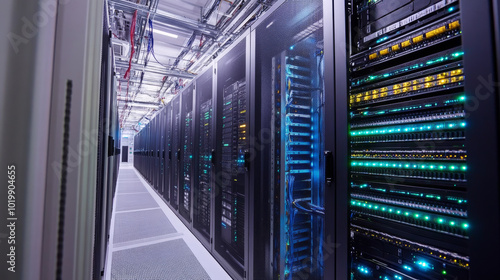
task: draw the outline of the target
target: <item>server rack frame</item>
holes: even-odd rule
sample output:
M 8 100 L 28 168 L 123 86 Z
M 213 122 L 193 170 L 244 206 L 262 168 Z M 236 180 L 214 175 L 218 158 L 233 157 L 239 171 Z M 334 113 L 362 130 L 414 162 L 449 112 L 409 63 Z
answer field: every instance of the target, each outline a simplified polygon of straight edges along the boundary
M 467 125 L 465 132 L 467 136 L 466 143 L 468 151 L 468 187 L 469 219 L 471 224 L 469 241 L 471 262 L 470 279 L 487 279 L 498 273 L 491 271 L 497 267 L 500 260 L 500 206 L 500 194 L 499 190 L 500 182 L 499 149 L 500 137 L 499 104 L 500 58 L 500 6 L 497 0 L 489 1 L 460 1 L 460 8 L 462 12 L 463 29 L 464 65 L 468 78 L 465 82 L 466 99 L 470 102 L 466 103 Z
M 172 108 L 171 103 L 168 103 L 164 109 L 165 111 L 165 163 L 164 182 L 165 188 L 164 186 L 165 191 L 162 197 L 167 201 L 167 205 L 171 204 L 170 203 L 171 179 L 172 148 Z
M 172 116 L 172 127 L 171 136 L 172 146 L 172 153 L 171 168 L 170 172 L 171 176 L 170 181 L 171 182 L 170 189 L 170 199 L 169 204 L 174 211 L 174 213 L 178 213 L 179 205 L 179 192 L 180 188 L 179 185 L 180 181 L 181 165 L 180 154 L 181 150 L 180 146 L 180 138 L 181 132 L 180 121 L 182 94 L 178 93 L 170 102 L 172 110 L 171 112 Z M 175 133 L 174 133 L 177 128 L 179 130 Z
M 253 108 L 254 104 L 250 98 L 251 84 L 250 78 L 251 56 L 250 50 L 251 46 L 250 30 L 246 30 L 239 38 L 232 43 L 232 46 L 222 52 L 214 62 L 214 93 L 216 97 L 214 104 L 215 134 L 217 139 L 221 139 L 222 132 L 219 128 L 218 117 L 222 115 L 222 90 L 220 93 L 217 91 L 218 87 L 219 65 L 222 59 L 241 44 L 244 44 L 245 52 L 245 77 L 247 96 L 248 100 L 247 109 Z M 240 274 L 217 250 L 216 245 L 218 241 L 215 228 L 213 238 L 212 253 L 219 262 L 233 279 L 251 279 L 249 274 L 250 262 L 253 258 L 253 251 L 249 244 L 253 244 L 253 241 L 249 241 L 253 238 L 253 235 L 249 235 L 249 228 L 254 226 L 252 221 L 249 221 L 249 214 L 253 206 L 250 198 L 249 177 L 250 175 L 248 171 L 245 176 L 245 228 L 244 232 L 245 236 L 244 249 L 244 253 L 243 274 Z M 221 191 L 216 180 L 214 187 L 216 194 L 213 196 L 214 212 L 214 227 L 215 227 L 216 203 L 216 198 L 217 192 Z M 221 160 L 221 152 L 216 148 L 215 153 L 217 157 L 216 162 L 216 167 L 214 170 L 216 176 L 219 169 L 217 167 Z M 254 121 L 247 114 L 247 123 L 251 128 L 250 132 L 247 136 L 252 137 L 252 128 Z M 254 170 L 251 162 L 249 170 Z
M 497 1 L 460 1 L 461 18 L 463 22 L 462 45 L 465 51 L 464 60 L 464 68 L 469 78 L 465 82 L 466 98 L 474 103 L 466 107 L 468 124 L 465 129 L 468 160 L 467 186 L 474 186 L 468 188 L 467 193 L 469 208 L 470 237 L 469 242 L 471 260 L 470 279 L 487 279 L 492 276 L 492 270 L 500 261 L 500 239 L 500 212 L 499 206 L 500 196 L 498 188 L 500 180 L 499 175 L 499 111 L 500 105 L 498 96 L 499 92 L 498 84 L 500 69 L 500 7 Z M 336 128 L 335 187 L 329 194 L 336 202 L 336 207 L 327 207 L 326 214 L 336 225 L 328 227 L 328 231 L 336 234 L 336 246 L 335 259 L 327 260 L 325 274 L 326 279 L 348 279 L 350 262 L 348 250 L 349 229 L 348 222 L 348 175 L 347 160 L 348 143 L 347 139 L 348 123 L 347 101 L 348 61 L 349 48 L 347 42 L 349 37 L 346 24 L 346 1 L 334 1 L 331 11 L 333 22 L 325 21 L 333 30 L 333 39 L 328 42 L 334 50 L 333 64 L 334 68 L 330 69 L 334 84 Z
M 194 85 L 194 123 L 194 138 L 195 140 L 193 160 L 193 184 L 195 186 L 199 186 L 199 169 L 200 151 L 198 141 L 201 136 L 200 125 L 201 121 L 199 116 L 201 103 L 201 97 L 199 93 L 202 89 L 202 83 L 205 79 L 210 80 L 211 84 L 210 91 L 211 91 L 212 111 L 212 115 L 210 124 L 211 128 L 211 136 L 209 145 L 213 152 L 214 151 L 215 137 L 215 127 L 214 108 L 216 97 L 216 88 L 214 88 L 214 68 L 211 66 L 200 74 L 192 81 Z M 195 225 L 195 214 L 196 212 L 195 205 L 198 196 L 193 186 L 192 228 L 192 232 L 208 251 L 212 251 L 214 227 L 214 221 L 213 217 L 214 209 L 214 198 L 213 191 L 210 194 L 210 223 L 208 239 Z M 213 161 L 209 164 L 211 164 L 209 187 L 213 190 L 214 183 L 214 170 Z M 210 78 L 206 79 L 207 74 Z
M 165 191 L 165 141 L 166 121 L 165 116 L 166 118 L 166 111 L 164 106 L 159 112 L 160 124 L 160 175 L 159 179 L 160 181 L 159 185 L 160 183 L 159 193 L 161 197 L 164 197 Z
M 333 57 L 340 53 L 345 54 L 345 45 L 334 44 L 334 40 L 342 37 L 345 32 L 339 32 L 334 26 L 335 14 L 333 5 L 337 5 L 339 1 L 323 0 L 323 36 L 325 53 L 324 58 L 324 74 L 325 108 L 335 108 L 334 110 L 324 110 L 323 114 L 324 120 L 324 153 L 321 158 L 324 162 L 324 170 L 325 186 L 324 190 L 325 204 L 325 223 L 323 243 L 323 256 L 324 270 L 323 279 L 344 279 L 345 277 L 335 278 L 336 274 L 340 275 L 336 267 L 338 256 L 343 257 L 342 250 L 347 251 L 347 241 L 341 245 L 337 232 L 342 232 L 334 222 L 339 215 L 344 221 L 346 219 L 339 214 L 343 209 L 344 204 L 346 213 L 347 203 L 333 199 L 341 194 L 342 190 L 338 188 L 339 180 L 337 173 L 342 172 L 342 163 L 347 156 L 347 134 L 343 140 L 341 134 L 339 138 L 340 128 L 346 119 L 347 111 L 335 107 L 337 103 L 341 101 L 335 92 L 344 90 L 346 81 L 343 85 L 335 82 L 339 74 L 334 73 L 335 68 L 347 66 L 345 59 L 339 61 Z M 256 64 L 254 60 L 259 58 L 255 55 L 256 29 L 286 2 L 291 0 L 279 0 L 261 17 L 250 27 L 251 31 L 252 68 L 251 73 L 252 87 L 251 94 L 256 99 L 254 104 L 259 105 L 264 101 L 260 100 L 261 95 L 257 93 L 255 71 Z M 255 258 L 251 261 L 250 273 L 255 273 L 251 276 L 270 279 L 272 271 L 270 267 L 259 274 L 255 271 L 262 265 L 269 265 L 270 260 L 258 260 L 259 255 L 255 254 Z M 257 223 L 254 232 L 255 236 L 268 239 L 268 228 Z M 269 244 L 258 244 L 254 242 L 251 246 L 261 251 L 259 253 L 269 254 Z M 255 210 L 254 217 L 262 221 L 271 222 L 265 218 L 270 213 L 260 213 Z M 262 129 L 263 125 L 257 116 L 255 123 L 255 130 Z M 268 203 L 268 199 L 257 195 L 251 201 L 259 200 Z M 266 160 L 266 157 L 258 153 L 256 163 L 260 160 Z M 253 186 L 265 184 L 261 181 L 254 179 Z M 335 21 L 335 25 L 340 24 L 341 30 L 345 23 Z M 262 167 L 255 167 L 251 170 L 261 170 Z M 329 79 L 325 77 L 335 77 L 335 79 Z M 255 237 L 252 241 L 259 240 Z M 263 179 L 259 172 L 258 176 Z M 337 9 L 335 13 L 340 14 Z M 343 146 L 341 140 L 345 141 Z M 252 178 L 256 178 L 255 174 Z
M 194 122 L 194 83 L 192 82 L 186 86 L 185 86 L 179 94 L 181 99 L 180 102 L 180 123 L 179 140 L 180 153 L 179 170 L 178 209 L 176 213 L 183 223 L 190 229 L 192 229 L 193 197 L 193 153 L 193 145 L 191 145 L 191 150 L 192 148 L 190 163 L 191 164 L 189 174 L 190 179 L 189 202 L 189 208 L 186 213 L 183 213 L 183 207 L 185 196 L 184 188 L 185 180 L 185 175 L 184 170 L 186 162 L 185 161 L 185 152 L 187 148 L 185 146 L 186 133 L 190 134 L 191 143 L 193 144 L 194 128 L 193 124 Z M 186 125 L 187 109 L 189 105 L 191 108 L 191 116 L 190 127 L 186 129 Z

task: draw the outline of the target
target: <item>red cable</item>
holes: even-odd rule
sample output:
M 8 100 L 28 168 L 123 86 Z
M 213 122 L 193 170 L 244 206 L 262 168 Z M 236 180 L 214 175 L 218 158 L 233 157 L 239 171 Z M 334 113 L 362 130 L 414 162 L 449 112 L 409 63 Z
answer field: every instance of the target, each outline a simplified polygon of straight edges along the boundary
M 133 56 L 135 52 L 134 43 L 134 37 L 136 24 L 137 14 L 137 9 L 134 13 L 131 24 L 130 31 L 131 52 L 131 53 L 129 61 L 129 66 L 126 72 L 124 77 L 125 79 L 129 78 L 131 68 L 131 64 Z

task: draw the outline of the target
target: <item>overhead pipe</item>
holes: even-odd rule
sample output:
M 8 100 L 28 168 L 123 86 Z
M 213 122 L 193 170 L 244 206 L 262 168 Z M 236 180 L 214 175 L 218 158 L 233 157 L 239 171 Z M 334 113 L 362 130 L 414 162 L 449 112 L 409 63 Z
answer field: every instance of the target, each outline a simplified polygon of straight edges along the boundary
M 169 25 L 177 26 L 185 30 L 198 31 L 204 34 L 213 37 L 217 37 L 218 33 L 217 29 L 207 24 L 192 20 L 166 12 L 162 11 L 150 11 L 147 6 L 133 3 L 128 1 L 122 0 L 110 0 L 110 3 L 114 4 L 116 7 L 132 12 L 135 10 L 137 10 L 145 14 L 150 13 L 157 20 Z
M 213 0 L 213 4 L 211 6 L 209 10 L 206 14 L 202 16 L 201 22 L 204 23 L 206 23 L 213 13 L 217 8 L 219 5 L 221 1 L 222 0 Z

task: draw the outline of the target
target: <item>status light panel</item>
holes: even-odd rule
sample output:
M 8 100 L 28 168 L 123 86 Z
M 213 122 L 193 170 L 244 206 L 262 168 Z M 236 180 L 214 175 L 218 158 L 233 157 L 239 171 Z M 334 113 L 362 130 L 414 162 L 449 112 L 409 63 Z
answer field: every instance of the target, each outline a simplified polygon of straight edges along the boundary
M 222 143 L 222 214 L 221 219 L 222 223 L 221 236 L 222 240 L 228 247 L 233 256 L 241 263 L 244 258 L 244 248 L 245 190 L 245 153 L 248 148 L 248 144 L 247 140 L 248 130 L 246 120 L 247 110 L 246 89 L 245 91 L 246 84 L 244 80 L 240 80 L 224 88 L 223 96 Z
M 198 171 L 199 183 L 197 197 L 195 216 L 195 223 L 199 226 L 201 231 L 208 236 L 210 235 L 211 196 L 211 180 L 212 164 L 211 162 L 212 158 L 211 151 L 212 149 L 210 140 L 212 136 L 212 99 L 206 101 L 200 106 L 199 115 L 200 122 L 199 123 L 199 150 L 198 155 L 199 159 L 198 164 Z
M 469 262 L 468 249 L 469 223 L 467 213 L 467 156 L 465 128 L 467 124 L 464 108 L 465 99 L 464 84 L 466 77 L 462 60 L 464 55 L 461 45 L 461 20 L 458 0 L 401 1 L 397 0 L 355 0 L 348 3 L 349 26 L 351 51 L 349 59 L 350 71 L 349 89 L 350 193 L 350 207 L 351 279 L 468 279 Z

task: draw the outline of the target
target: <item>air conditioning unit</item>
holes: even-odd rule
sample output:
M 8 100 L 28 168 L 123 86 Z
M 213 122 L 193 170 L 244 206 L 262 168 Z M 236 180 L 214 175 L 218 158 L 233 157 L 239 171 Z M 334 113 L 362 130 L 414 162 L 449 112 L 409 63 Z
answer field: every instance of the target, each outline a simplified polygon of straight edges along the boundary
M 129 58 L 130 50 L 130 44 L 126 41 L 114 38 L 112 38 L 112 44 L 113 50 L 115 57 L 125 59 Z

